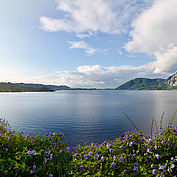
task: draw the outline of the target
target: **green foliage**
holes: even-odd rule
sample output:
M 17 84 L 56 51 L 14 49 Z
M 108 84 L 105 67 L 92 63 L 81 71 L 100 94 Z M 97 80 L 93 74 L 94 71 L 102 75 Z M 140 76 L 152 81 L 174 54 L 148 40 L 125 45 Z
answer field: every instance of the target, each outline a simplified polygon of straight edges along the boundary
M 172 126 L 172 125 L 177 113 L 177 108 L 171 119 L 169 120 L 168 127 L 171 126 Z
M 165 89 L 164 83 L 165 85 L 165 79 L 151 79 L 141 78 L 137 78 L 132 80 L 131 80 L 122 85 L 117 88 L 117 90 L 154 90 Z
M 8 121 L 4 120 L 6 119 L 0 118 L 0 131 L 5 131 L 10 128 L 10 123 L 9 125 Z
M 0 85 L 0 92 L 36 92 L 49 91 L 62 90 L 69 89 L 69 87 L 63 85 L 59 86 L 51 85 L 33 84 L 17 83 L 13 83 L 7 82 L 9 83 L 1 82 Z
M 100 145 L 96 144 L 92 144 L 91 146 L 81 146 L 77 147 L 73 161 L 74 166 L 70 173 L 71 175 L 76 176 L 139 176 L 159 176 L 162 174 L 166 176 L 174 176 L 177 172 L 177 167 L 176 169 L 177 161 L 177 130 L 173 128 L 162 130 L 160 134 L 156 134 L 153 138 L 149 138 L 145 136 L 138 132 L 127 132 L 121 137 L 112 142 L 106 141 Z
M 169 85 L 167 81 L 170 79 L 164 80 L 166 79 L 159 79 L 161 78 L 155 79 L 140 78 L 136 78 L 136 79 L 131 80 L 123 84 L 117 88 L 115 89 L 120 90 L 172 90 L 177 89 L 177 87 L 171 86 Z
M 162 126 L 163 119 L 165 114 L 165 113 L 166 112 L 163 112 L 160 120 L 160 129 L 164 128 Z
M 49 133 L 42 137 L 38 135 L 26 135 L 26 136 L 22 133 L 17 133 L 13 131 L 7 130 L 9 131 L 1 131 L 0 136 L 0 176 L 8 176 L 6 177 L 15 176 L 50 176 L 50 174 L 57 176 L 67 176 L 70 167 L 70 163 L 72 159 L 72 155 L 67 150 L 66 144 L 61 143 L 65 135 L 61 133 L 52 133 L 54 134 Z
M 138 132 L 142 133 L 140 129 L 139 128 L 138 129 L 136 125 L 127 114 L 123 112 L 123 116 L 124 114 L 127 120 L 128 118 L 128 120 L 134 128 L 135 130 L 136 131 L 140 131 Z

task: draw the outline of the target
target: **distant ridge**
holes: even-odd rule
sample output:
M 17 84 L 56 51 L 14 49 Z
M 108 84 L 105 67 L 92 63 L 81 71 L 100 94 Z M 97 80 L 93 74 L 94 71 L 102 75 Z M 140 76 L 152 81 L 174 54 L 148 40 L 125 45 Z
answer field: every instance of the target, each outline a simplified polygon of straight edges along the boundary
M 51 92 L 49 91 L 63 90 L 70 89 L 70 87 L 63 85 L 60 86 L 52 85 L 35 84 L 18 83 L 2 82 L 0 84 L 0 92 L 38 92 L 47 91 Z
M 127 82 L 116 88 L 118 90 L 168 90 L 177 89 L 177 73 L 175 73 L 167 79 L 155 78 L 157 79 L 140 78 L 136 78 Z

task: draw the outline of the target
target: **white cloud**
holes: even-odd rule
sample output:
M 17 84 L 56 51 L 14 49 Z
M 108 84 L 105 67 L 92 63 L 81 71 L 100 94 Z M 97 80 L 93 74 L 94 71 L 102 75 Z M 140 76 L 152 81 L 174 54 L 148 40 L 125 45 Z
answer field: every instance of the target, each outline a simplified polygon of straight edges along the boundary
M 77 67 L 75 71 L 58 71 L 58 83 L 68 85 L 72 87 L 87 87 L 108 88 L 114 88 L 127 81 L 136 77 L 149 77 L 151 78 L 163 76 L 161 75 L 152 73 L 152 68 L 153 68 L 150 63 L 149 65 L 143 65 L 138 67 L 132 66 L 114 66 L 106 67 L 99 65 L 91 65 L 93 66 L 85 65 Z
M 128 52 L 138 52 L 145 53 L 155 58 L 155 60 L 152 64 L 155 73 L 164 73 L 175 72 L 177 69 L 177 25 L 176 21 L 177 17 L 177 0 L 155 0 L 152 6 L 148 9 L 143 12 L 137 19 L 133 21 L 132 26 L 133 30 L 130 32 L 131 40 L 127 43 L 125 47 Z
M 157 60 L 154 62 L 155 70 L 154 72 L 157 73 L 168 73 L 177 71 L 177 46 L 173 46 L 175 47 L 172 47 L 168 49 L 163 52 L 157 52 L 156 51 L 155 56 Z
M 150 4 L 152 0 L 146 1 L 148 0 L 142 0 L 141 2 L 138 0 L 94 0 L 57 0 L 57 7 L 56 9 L 60 12 L 62 12 L 63 16 L 59 18 L 52 18 L 43 16 L 40 19 L 42 29 L 46 31 L 52 31 L 50 32 L 58 31 L 75 32 L 77 36 L 80 36 L 81 38 L 86 37 L 96 32 L 101 32 L 111 34 L 119 34 L 123 32 L 127 32 L 129 25 L 130 20 Z
M 99 53 L 103 53 L 104 54 L 108 51 L 105 49 L 97 49 L 90 46 L 84 41 L 75 42 L 73 41 L 68 41 L 69 45 L 70 44 L 72 45 L 68 48 L 73 49 L 84 49 L 87 54 L 87 55 L 91 55 L 97 53 L 98 52 Z
M 30 76 L 26 74 L 28 73 L 15 72 L 12 70 L 8 72 L 7 73 L 8 69 L 2 68 L 0 70 L 0 78 L 1 82 L 13 82 L 17 83 L 21 82 L 26 83 L 39 83 L 44 84 L 63 85 L 67 85 L 71 87 L 94 88 L 115 88 L 117 87 L 121 84 L 131 79 L 133 79 L 137 77 L 149 77 L 151 78 L 163 76 L 161 75 L 152 73 L 153 68 L 152 64 L 147 64 L 149 65 L 143 65 L 138 67 L 134 66 L 107 66 L 107 67 L 99 65 L 87 65 L 79 66 L 74 70 L 56 71 L 58 72 L 46 74 Z M 163 75 L 164 78 L 167 75 Z
M 94 54 L 96 51 L 97 50 L 91 47 L 84 41 L 75 42 L 71 41 L 68 41 L 69 45 L 70 44 L 72 45 L 68 48 L 73 49 L 84 49 L 87 54 L 90 55 Z

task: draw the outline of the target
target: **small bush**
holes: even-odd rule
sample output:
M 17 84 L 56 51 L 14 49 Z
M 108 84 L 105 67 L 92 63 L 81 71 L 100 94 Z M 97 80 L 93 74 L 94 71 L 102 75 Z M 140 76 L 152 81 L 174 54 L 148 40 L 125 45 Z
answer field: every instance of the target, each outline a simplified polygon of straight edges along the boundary
M 72 158 L 71 154 L 66 147 L 66 145 L 61 143 L 65 135 L 61 133 L 47 133 L 43 138 L 38 135 L 26 135 L 26 137 L 23 133 L 17 133 L 13 131 L 7 130 L 9 131 L 4 131 L 0 132 L 0 176 L 8 176 L 6 177 L 13 176 L 11 177 L 18 176 L 31 176 L 63 176 L 68 174 L 68 169 L 70 165 L 69 164 Z

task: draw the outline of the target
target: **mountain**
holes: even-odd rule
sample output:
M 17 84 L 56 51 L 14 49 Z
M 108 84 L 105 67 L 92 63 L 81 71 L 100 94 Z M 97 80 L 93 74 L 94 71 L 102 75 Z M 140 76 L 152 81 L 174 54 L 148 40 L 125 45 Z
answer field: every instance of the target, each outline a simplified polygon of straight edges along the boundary
M 69 87 L 67 86 L 62 85 L 60 86 L 51 85 L 35 84 L 31 84 L 19 83 L 1 82 L 0 85 L 0 92 L 34 92 L 51 91 L 60 90 L 69 89 Z
M 132 80 L 131 80 L 125 83 L 117 88 L 115 89 L 122 90 L 152 90 L 160 88 L 164 84 L 165 80 L 166 79 L 153 79 L 141 78 L 137 78 Z
M 167 79 L 165 83 L 167 85 L 171 87 L 177 87 L 177 73 L 174 74 Z
M 167 79 L 163 79 L 159 78 L 154 79 L 142 78 L 138 78 L 131 80 L 116 88 L 118 90 L 166 90 L 177 89 L 177 73 L 175 73 Z

